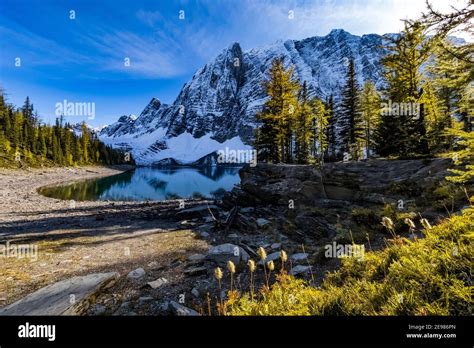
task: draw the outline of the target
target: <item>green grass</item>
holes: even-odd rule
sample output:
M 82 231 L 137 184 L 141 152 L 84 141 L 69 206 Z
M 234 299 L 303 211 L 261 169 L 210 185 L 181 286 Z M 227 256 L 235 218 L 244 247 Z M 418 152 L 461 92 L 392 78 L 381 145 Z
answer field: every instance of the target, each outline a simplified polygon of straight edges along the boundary
M 269 289 L 261 289 L 253 302 L 247 294 L 233 296 L 227 303 L 227 312 L 231 315 L 473 315 L 472 285 L 474 222 L 474 208 L 465 209 L 462 215 L 450 217 L 431 229 L 423 231 L 425 237 L 413 241 L 403 238 L 389 240 L 386 249 L 366 252 L 363 261 L 352 258 L 344 258 L 340 270 L 328 274 L 320 287 L 313 287 L 303 281 L 284 274 L 280 275 L 276 283 Z

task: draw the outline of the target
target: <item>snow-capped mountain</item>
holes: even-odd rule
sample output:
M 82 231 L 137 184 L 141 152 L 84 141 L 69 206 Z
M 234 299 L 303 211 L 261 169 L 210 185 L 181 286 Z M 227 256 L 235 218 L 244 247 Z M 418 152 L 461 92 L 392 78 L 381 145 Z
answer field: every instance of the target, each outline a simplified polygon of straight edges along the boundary
M 82 122 L 77 122 L 79 123 L 70 124 L 70 130 L 77 136 L 82 136 Z M 90 132 L 94 134 L 98 134 L 105 128 L 109 126 L 96 127 L 86 124 L 86 126 L 89 131 Z
M 103 129 L 99 134 L 101 140 L 113 146 L 131 150 L 137 164 L 144 165 L 175 162 L 183 164 L 192 163 L 214 152 L 228 148 L 238 150 L 249 150 L 255 126 L 255 114 L 260 111 L 266 98 L 262 82 L 266 79 L 273 59 L 282 57 L 286 66 L 294 65 L 296 77 L 302 82 L 306 81 L 311 95 L 325 98 L 332 94 L 337 101 L 343 88 L 349 59 L 353 59 L 360 85 L 365 80 L 370 80 L 380 86 L 382 82 L 380 58 L 386 53 L 382 47 L 385 37 L 373 34 L 360 36 L 353 35 L 343 30 L 333 30 L 325 37 L 313 37 L 302 40 L 289 40 L 243 52 L 238 42 L 223 51 L 213 60 L 197 71 L 190 81 L 184 85 L 175 101 L 170 105 L 163 104 L 154 97 L 138 117 L 123 116 L 115 123 Z

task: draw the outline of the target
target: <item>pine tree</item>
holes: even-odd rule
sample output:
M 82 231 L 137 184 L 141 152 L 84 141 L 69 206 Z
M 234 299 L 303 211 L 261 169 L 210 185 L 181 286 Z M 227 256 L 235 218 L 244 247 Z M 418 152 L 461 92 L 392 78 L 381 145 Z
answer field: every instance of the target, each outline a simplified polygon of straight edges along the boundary
M 339 120 L 340 122 L 340 131 L 339 135 L 342 144 L 341 149 L 343 153 L 350 153 L 352 157 L 357 157 L 354 153 L 354 146 L 356 146 L 356 124 L 355 120 L 357 112 L 358 92 L 359 88 L 357 82 L 355 72 L 354 61 L 350 58 L 345 85 L 342 95 Z
M 297 163 L 307 163 L 309 159 L 312 135 L 311 131 L 311 127 L 313 123 L 314 115 L 312 111 L 308 94 L 307 82 L 305 80 L 299 93 L 299 105 L 295 125 L 295 155 Z
M 374 142 L 373 135 L 380 122 L 381 100 L 380 96 L 377 91 L 375 86 L 371 81 L 366 81 L 359 95 L 359 111 L 357 119 L 357 125 L 356 129 L 360 131 L 356 134 L 360 140 L 365 150 L 365 154 L 367 158 L 371 157 L 374 146 Z
M 90 139 L 89 132 L 88 130 L 85 122 L 83 122 L 81 126 L 81 137 L 82 143 L 81 145 L 83 158 L 82 161 L 84 163 L 89 163 L 89 151 Z

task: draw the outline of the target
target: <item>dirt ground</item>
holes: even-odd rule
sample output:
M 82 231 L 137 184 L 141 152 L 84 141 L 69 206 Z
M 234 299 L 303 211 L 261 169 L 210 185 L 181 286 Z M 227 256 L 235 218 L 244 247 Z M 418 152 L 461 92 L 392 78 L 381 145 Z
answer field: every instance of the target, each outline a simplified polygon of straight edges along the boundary
M 179 270 L 180 265 L 190 254 L 207 252 L 208 244 L 196 236 L 195 232 L 171 221 L 157 217 L 157 213 L 162 209 L 167 209 L 162 204 L 149 202 L 116 202 L 102 201 L 72 202 L 45 197 L 36 192 L 42 186 L 121 173 L 123 168 L 83 167 L 81 168 L 57 168 L 22 170 L 0 169 L 0 308 L 48 284 L 77 275 L 83 275 L 91 273 L 117 271 L 122 277 L 138 267 L 142 267 L 153 277 L 164 276 L 169 281 L 169 285 L 178 288 L 182 285 L 184 276 Z M 12 254 L 20 245 L 25 246 L 23 257 Z

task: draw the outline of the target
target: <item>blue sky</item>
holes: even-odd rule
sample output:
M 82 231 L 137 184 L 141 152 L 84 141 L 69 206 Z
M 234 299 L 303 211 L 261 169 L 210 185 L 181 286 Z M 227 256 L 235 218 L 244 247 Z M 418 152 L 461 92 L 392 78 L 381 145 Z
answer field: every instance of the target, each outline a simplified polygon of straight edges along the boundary
M 138 115 L 153 96 L 166 103 L 172 103 L 183 84 L 190 79 L 195 71 L 236 40 L 245 50 L 278 40 L 297 39 L 318 35 L 325 35 L 335 28 L 341 28 L 355 34 L 398 32 L 402 27 L 400 19 L 416 17 L 424 8 L 424 0 L 315 0 L 311 1 L 219 0 L 156 0 L 152 1 L 136 0 L 62 0 L 0 0 L 0 86 L 5 90 L 9 102 L 20 106 L 28 94 L 44 122 L 54 122 L 55 104 L 63 101 L 95 103 L 96 117 L 86 121 L 94 127 L 112 123 L 121 115 L 132 113 Z M 441 8 L 449 5 L 449 1 L 435 0 L 435 4 Z M 82 117 L 71 117 L 70 122 L 80 122 Z M 21 66 L 16 66 L 17 58 L 21 58 Z M 71 11 L 75 11 L 75 19 L 71 19 Z M 128 67 L 125 63 L 126 57 L 131 61 Z M 458 0 L 451 0 L 451 4 L 458 5 Z

